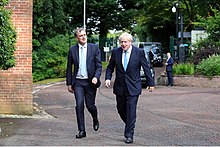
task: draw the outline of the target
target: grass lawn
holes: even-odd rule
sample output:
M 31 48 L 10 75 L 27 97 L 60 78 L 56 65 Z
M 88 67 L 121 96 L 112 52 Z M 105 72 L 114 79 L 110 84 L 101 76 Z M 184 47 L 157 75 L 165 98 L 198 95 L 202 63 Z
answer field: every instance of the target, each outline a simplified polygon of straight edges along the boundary
M 65 78 L 56 78 L 52 79 L 47 79 L 40 81 L 35 82 L 32 84 L 47 84 L 52 83 L 61 82 L 65 81 Z

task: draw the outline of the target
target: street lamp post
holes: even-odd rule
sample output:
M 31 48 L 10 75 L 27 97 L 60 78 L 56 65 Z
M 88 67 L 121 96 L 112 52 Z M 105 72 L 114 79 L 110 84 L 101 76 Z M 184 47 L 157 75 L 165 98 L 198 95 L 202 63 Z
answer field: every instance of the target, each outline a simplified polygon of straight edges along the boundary
M 180 2 L 180 0 L 178 0 L 177 4 L 176 2 L 172 9 L 172 12 L 175 13 L 176 13 L 176 42 L 178 54 L 178 61 L 181 62 L 185 62 L 185 48 L 183 42 L 183 10 L 179 8 Z M 181 37 L 180 44 L 179 41 L 179 18 L 180 20 L 180 30 L 181 32 L 180 37 Z
M 177 60 L 178 60 L 177 57 L 178 59 L 179 49 L 179 39 L 177 38 L 179 38 L 178 34 L 179 30 L 179 19 L 178 21 L 179 13 L 179 8 L 178 10 L 179 5 L 179 0 L 178 1 L 178 2 L 176 2 L 172 8 L 172 12 L 175 13 L 175 17 L 176 29 L 176 42 L 175 40 L 176 44 L 176 48 L 174 50 L 174 59 Z
M 68 30 L 69 34 L 68 32 L 69 38 L 69 47 L 71 47 L 71 36 L 70 38 L 71 34 L 71 27 L 70 27 L 73 17 L 70 17 L 69 15 L 68 20 L 68 26 L 69 32 Z
M 180 63 L 185 62 L 185 48 L 183 40 L 183 10 L 181 10 L 180 15 L 180 19 L 181 33 L 181 38 L 179 48 L 179 61 Z
M 83 22 L 83 28 L 86 29 L 86 0 L 84 0 L 84 5 L 83 9 L 84 7 L 83 11 L 84 15 Z
M 175 3 L 175 4 L 172 9 L 172 12 L 175 13 L 176 17 L 176 21 L 175 19 L 176 23 L 176 38 L 178 41 L 178 30 L 179 32 L 178 27 L 178 23 L 179 25 L 178 20 L 178 8 L 179 2 Z
M 180 44 L 183 44 L 183 11 L 181 9 L 180 16 L 180 27 L 181 25 L 180 30 L 181 28 L 180 32 L 181 30 L 181 39 Z

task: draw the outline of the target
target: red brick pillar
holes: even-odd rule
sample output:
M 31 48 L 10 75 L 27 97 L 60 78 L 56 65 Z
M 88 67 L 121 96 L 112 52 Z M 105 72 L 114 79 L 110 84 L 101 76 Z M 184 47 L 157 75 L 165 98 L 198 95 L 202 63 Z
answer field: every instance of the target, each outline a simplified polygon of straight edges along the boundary
M 7 70 L 0 70 L 0 114 L 26 114 L 31 115 L 33 112 L 33 107 L 32 84 L 32 20 L 33 0 L 10 0 L 10 1 L 6 8 L 12 10 L 12 15 L 13 25 L 15 26 L 17 34 L 17 39 L 15 55 L 16 61 L 16 66 Z

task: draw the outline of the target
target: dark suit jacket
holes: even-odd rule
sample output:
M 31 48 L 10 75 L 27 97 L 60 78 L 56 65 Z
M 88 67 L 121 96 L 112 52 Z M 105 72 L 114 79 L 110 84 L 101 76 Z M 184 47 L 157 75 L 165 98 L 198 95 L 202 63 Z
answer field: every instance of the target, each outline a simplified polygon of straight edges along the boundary
M 166 65 L 166 71 L 172 71 L 173 62 L 173 58 L 171 56 L 168 61 L 165 63 L 168 63 L 168 65 Z
M 154 86 L 154 81 L 151 74 L 150 69 L 147 63 L 147 60 L 145 56 L 144 50 L 140 49 L 136 47 L 132 46 L 132 50 L 129 61 L 126 71 L 125 72 L 122 63 L 122 54 L 123 52 L 121 47 L 120 47 L 116 49 L 112 50 L 111 58 L 107 67 L 105 80 L 109 79 L 110 81 L 115 68 L 116 72 L 116 75 L 114 84 L 113 89 L 113 93 L 117 95 L 122 95 L 125 93 L 123 93 L 125 89 L 125 84 L 126 84 L 130 95 L 140 95 L 142 90 L 142 85 L 141 81 L 140 72 L 141 66 L 143 67 L 145 75 L 146 75 L 147 83 L 148 86 Z
M 93 77 L 96 77 L 98 80 L 98 84 L 94 85 L 92 85 L 96 88 L 98 88 L 100 85 L 100 78 L 102 70 L 101 56 L 100 51 L 98 47 L 98 45 L 89 43 L 87 43 L 87 58 L 86 58 L 88 77 L 89 81 L 91 82 Z M 77 43 L 75 46 L 73 46 L 69 49 L 67 66 L 66 75 L 66 85 L 74 85 L 76 78 L 77 73 L 79 68 L 79 47 Z M 74 65 L 74 69 L 73 67 L 72 65 Z

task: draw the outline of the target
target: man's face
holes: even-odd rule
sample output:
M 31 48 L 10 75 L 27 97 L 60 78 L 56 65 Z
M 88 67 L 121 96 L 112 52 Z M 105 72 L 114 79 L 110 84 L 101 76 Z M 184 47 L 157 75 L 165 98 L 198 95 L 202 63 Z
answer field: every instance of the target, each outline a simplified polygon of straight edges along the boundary
M 84 45 L 87 41 L 87 36 L 85 31 L 84 30 L 80 32 L 76 35 L 78 36 L 76 37 L 78 42 L 82 45 Z
M 126 38 L 121 38 L 120 42 L 121 48 L 125 51 L 129 49 L 131 45 L 131 41 L 125 37 Z

